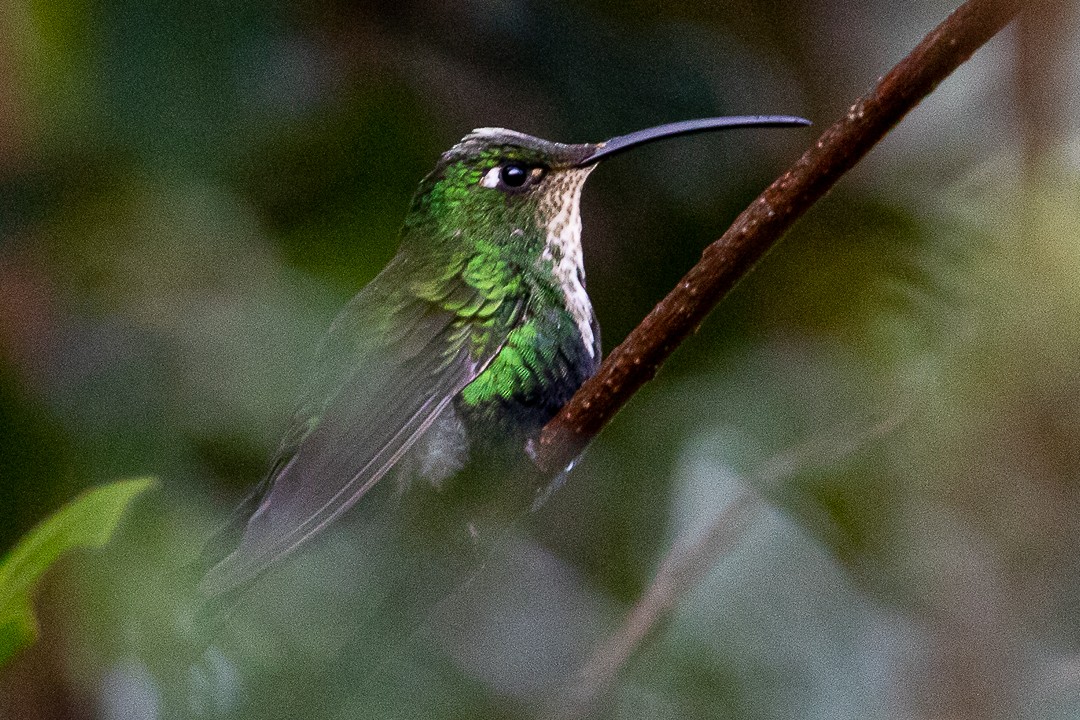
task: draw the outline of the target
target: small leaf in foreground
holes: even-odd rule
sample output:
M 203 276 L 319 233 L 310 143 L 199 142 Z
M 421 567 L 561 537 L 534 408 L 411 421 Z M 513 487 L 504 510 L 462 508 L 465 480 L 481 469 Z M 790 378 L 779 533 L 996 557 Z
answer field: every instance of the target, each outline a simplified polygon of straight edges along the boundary
M 27 534 L 0 561 L 0 667 L 20 650 L 33 642 L 37 629 L 32 606 L 32 595 L 36 583 L 63 553 L 74 548 L 101 547 L 110 539 L 129 503 L 154 483 L 152 477 L 118 481 L 86 492 L 40 523 Z

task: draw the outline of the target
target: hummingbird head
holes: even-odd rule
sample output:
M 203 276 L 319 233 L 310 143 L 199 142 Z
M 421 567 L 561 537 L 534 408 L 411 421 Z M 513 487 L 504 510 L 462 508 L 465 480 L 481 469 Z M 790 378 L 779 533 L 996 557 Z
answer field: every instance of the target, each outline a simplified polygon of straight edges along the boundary
M 421 183 L 406 223 L 406 232 L 423 227 L 425 239 L 444 238 L 516 248 L 538 257 L 546 251 L 556 257 L 579 246 L 580 224 L 579 204 L 582 185 L 598 161 L 637 146 L 670 137 L 736 127 L 793 126 L 810 124 L 802 118 L 786 116 L 731 116 L 673 123 L 615 137 L 600 143 L 563 144 L 500 128 L 476 128 L 442 156 L 433 171 Z
M 438 236 L 515 248 L 538 257 L 546 246 L 548 234 L 560 235 L 578 216 L 577 211 L 582 184 L 595 165 L 584 162 L 597 146 L 588 144 L 572 145 L 552 142 L 510 130 L 498 128 L 481 128 L 472 131 L 442 156 L 435 168 L 422 182 L 415 198 L 406 228 L 415 223 L 437 231 Z
M 593 144 L 560 144 L 502 128 L 481 128 L 472 131 L 442 156 L 433 171 L 421 183 L 405 223 L 401 248 L 410 254 L 419 253 L 445 268 L 459 267 L 473 258 L 484 258 L 488 267 L 515 268 L 536 289 L 553 291 L 572 315 L 591 354 L 595 340 L 591 306 L 585 292 L 581 242 L 580 194 L 585 180 L 601 159 L 664 138 L 728 128 L 809 125 L 805 119 L 787 116 L 733 116 L 686 121 L 654 127 Z

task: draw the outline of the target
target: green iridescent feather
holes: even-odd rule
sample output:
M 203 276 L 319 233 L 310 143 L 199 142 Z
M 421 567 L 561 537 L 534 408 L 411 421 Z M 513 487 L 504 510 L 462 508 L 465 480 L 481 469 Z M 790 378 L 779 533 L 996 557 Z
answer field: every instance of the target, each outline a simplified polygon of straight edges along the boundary
M 423 449 L 434 443 L 417 443 L 429 430 L 444 429 L 442 417 L 461 423 L 471 444 L 493 433 L 516 439 L 519 454 L 523 452 L 522 437 L 538 429 L 596 367 L 598 348 L 585 348 L 552 270 L 552 259 L 543 260 L 550 207 L 537 198 L 478 187 L 484 176 L 509 158 L 539 163 L 542 149 L 499 145 L 478 151 L 465 141 L 445 155 L 433 173 L 422 182 L 404 225 L 399 254 L 339 315 L 319 349 L 316 370 L 266 480 L 237 512 L 230 528 L 237 541 L 220 543 L 222 559 L 207 572 L 201 588 L 205 596 L 220 596 L 242 587 L 350 507 L 415 447 Z M 443 466 L 458 467 L 464 459 L 452 459 Z M 416 467 L 438 465 L 421 458 Z

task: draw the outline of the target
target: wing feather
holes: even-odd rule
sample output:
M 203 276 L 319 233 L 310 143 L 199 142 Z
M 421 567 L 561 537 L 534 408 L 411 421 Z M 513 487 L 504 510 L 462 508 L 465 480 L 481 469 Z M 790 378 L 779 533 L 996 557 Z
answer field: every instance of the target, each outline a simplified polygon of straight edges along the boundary
M 351 507 L 393 467 L 462 389 L 480 374 L 498 352 L 521 313 L 521 305 L 508 301 L 484 330 L 484 346 L 477 348 L 468 321 L 436 304 L 408 295 L 407 286 L 393 265 L 360 292 L 335 321 L 320 351 L 315 375 L 259 497 L 248 504 L 254 508 L 235 549 L 207 572 L 200 587 L 205 597 L 217 597 L 240 589 Z

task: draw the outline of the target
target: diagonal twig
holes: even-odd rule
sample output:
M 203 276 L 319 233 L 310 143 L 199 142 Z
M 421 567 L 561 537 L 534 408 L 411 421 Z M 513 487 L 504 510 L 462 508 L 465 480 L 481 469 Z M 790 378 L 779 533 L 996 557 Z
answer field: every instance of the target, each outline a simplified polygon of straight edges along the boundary
M 697 587 L 716 564 L 742 537 L 752 522 L 758 518 L 764 508 L 760 493 L 768 493 L 792 475 L 812 467 L 827 467 L 842 462 L 870 443 L 893 432 L 910 414 L 900 411 L 860 431 L 844 428 L 835 428 L 814 438 L 800 446 L 778 454 L 765 463 L 745 485 L 732 501 L 710 521 L 704 531 L 687 533 L 677 539 L 662 562 L 649 586 L 616 631 L 596 647 L 570 684 L 550 707 L 550 717 L 570 720 L 585 717 L 599 699 L 608 692 L 620 671 L 647 638 L 667 616 L 683 597 Z
M 968 0 L 945 20 L 822 135 L 793 166 L 768 187 L 735 221 L 725 234 L 706 248 L 701 259 L 608 357 L 599 370 L 544 429 L 533 449 L 535 462 L 549 472 L 565 468 L 642 385 L 653 377 L 663 362 L 784 233 L 925 96 L 1013 18 L 1025 4 L 1023 0 Z

